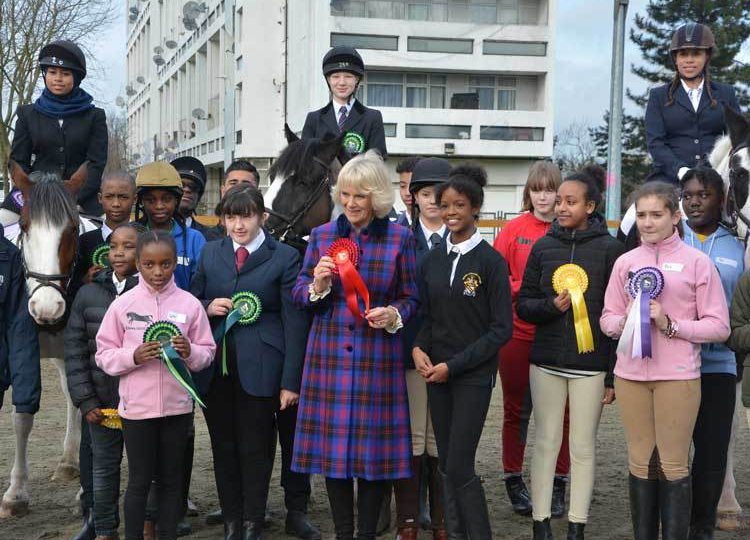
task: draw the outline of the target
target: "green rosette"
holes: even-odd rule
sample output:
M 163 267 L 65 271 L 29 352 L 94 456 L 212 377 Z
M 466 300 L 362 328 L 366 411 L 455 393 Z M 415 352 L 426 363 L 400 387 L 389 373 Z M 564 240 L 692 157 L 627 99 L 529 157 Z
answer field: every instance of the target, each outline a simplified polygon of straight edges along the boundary
M 108 256 L 110 251 L 110 247 L 109 244 L 100 244 L 94 251 L 91 258 L 91 262 L 93 266 L 109 267 L 109 260 Z
M 177 381 L 201 407 L 205 408 L 206 406 L 201 397 L 189 371 L 180 355 L 173 347 L 171 343 L 171 338 L 182 335 L 179 329 L 174 323 L 163 321 L 156 321 L 147 327 L 144 333 L 143 340 L 144 343 L 153 342 L 158 342 L 161 346 L 161 358 L 168 370 Z
M 344 136 L 342 143 L 343 147 L 352 155 L 360 154 L 365 151 L 366 143 L 365 138 L 361 134 L 353 132 L 347 132 Z
M 259 318 L 262 311 L 262 304 L 260 299 L 255 293 L 247 291 L 241 291 L 234 294 L 231 298 L 233 309 L 228 313 L 224 322 L 216 327 L 213 334 L 214 339 L 218 346 L 220 341 L 222 345 L 222 375 L 228 375 L 228 369 L 226 357 L 226 336 L 231 329 L 236 323 L 244 326 L 254 324 Z

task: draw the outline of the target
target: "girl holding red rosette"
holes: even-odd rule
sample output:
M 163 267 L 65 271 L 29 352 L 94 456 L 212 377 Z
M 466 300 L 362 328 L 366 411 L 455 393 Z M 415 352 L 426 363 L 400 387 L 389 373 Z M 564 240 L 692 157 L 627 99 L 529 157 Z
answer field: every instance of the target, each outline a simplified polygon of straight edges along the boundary
M 417 310 L 414 241 L 411 230 L 388 220 L 394 197 L 387 169 L 375 151 L 351 159 L 340 171 L 334 195 L 345 211 L 337 220 L 312 230 L 302 269 L 292 292 L 294 303 L 310 312 L 313 318 L 308 340 L 302 381 L 292 468 L 296 472 L 324 474 L 337 540 L 351 540 L 354 536 L 353 478 L 358 478 L 358 539 L 374 539 L 385 481 L 410 477 L 411 452 L 409 414 L 400 336 L 395 335 Z
M 571 488 L 567 539 L 583 540 L 595 479 L 596 436 L 603 405 L 614 401 L 613 375 L 615 343 L 600 331 L 597 324 L 603 307 L 604 295 L 614 261 L 624 252 L 624 246 L 609 234 L 605 219 L 597 210 L 602 201 L 605 173 L 601 166 L 591 165 L 567 177 L 558 188 L 555 203 L 556 218 L 547 234 L 536 242 L 531 250 L 516 304 L 518 318 L 538 326 L 529 356 L 530 368 L 530 387 L 536 431 L 532 468 L 533 540 L 548 540 L 552 538 L 550 518 L 556 464 L 563 437 L 565 405 L 569 404 L 569 430 L 571 473 Z
M 529 421 L 533 410 L 529 384 L 529 356 L 535 333 L 535 326 L 518 318 L 514 304 L 514 317 L 513 338 L 500 350 L 498 367 L 503 393 L 503 419 L 502 442 L 503 465 L 506 489 L 514 512 L 521 515 L 530 515 L 532 510 L 531 498 L 523 478 L 523 464 Z M 555 216 L 555 197 L 562 180 L 560 170 L 554 162 L 540 159 L 531 166 L 523 194 L 523 213 L 506 224 L 495 239 L 494 248 L 506 259 L 509 269 L 511 291 L 515 305 L 520 290 L 524 272 L 533 244 L 547 233 Z M 565 492 L 570 465 L 568 442 L 567 413 L 556 466 L 552 504 L 552 517 L 561 517 L 565 510 Z
M 701 400 L 701 343 L 724 343 L 730 334 L 727 303 L 720 276 L 713 262 L 707 255 L 683 242 L 678 227 L 682 218 L 677 191 L 673 185 L 650 181 L 635 194 L 636 221 L 642 244 L 620 257 L 615 263 L 605 296 L 605 304 L 600 323 L 602 331 L 618 340 L 615 385 L 628 447 L 630 504 L 635 539 L 657 539 L 660 520 L 663 539 L 687 539 L 691 512 L 691 480 L 688 462 L 692 438 Z M 652 460 L 664 472 L 658 479 L 648 474 Z
M 460 166 L 453 170 L 447 182 L 437 185 L 435 197 L 448 232 L 444 244 L 428 253 L 420 269 L 420 299 L 422 306 L 423 323 L 415 340 L 412 354 L 417 372 L 427 381 L 429 405 L 439 456 L 439 473 L 443 484 L 444 522 L 448 538 L 470 538 L 474 540 L 490 540 L 492 536 L 484 490 L 475 470 L 475 456 L 489 406 L 496 375 L 496 359 L 499 348 L 510 339 L 512 331 L 511 293 L 505 260 L 480 236 L 476 223 L 484 200 L 483 188 L 487 180 L 485 170 L 475 166 Z

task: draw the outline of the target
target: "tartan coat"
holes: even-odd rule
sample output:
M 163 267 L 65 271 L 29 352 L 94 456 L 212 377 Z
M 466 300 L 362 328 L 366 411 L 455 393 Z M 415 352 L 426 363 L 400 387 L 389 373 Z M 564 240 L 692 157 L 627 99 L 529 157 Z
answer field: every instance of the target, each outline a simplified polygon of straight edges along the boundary
M 418 309 L 414 239 L 410 230 L 387 219 L 376 219 L 357 235 L 344 214 L 336 220 L 312 230 L 302 269 L 292 292 L 295 304 L 310 311 L 313 316 L 306 352 L 296 429 L 292 469 L 298 472 L 323 474 L 327 477 L 378 480 L 405 478 L 410 476 L 411 436 L 402 348 L 400 335 L 369 327 L 366 321 L 358 321 L 347 308 L 340 280 L 334 275 L 331 293 L 316 302 L 309 301 L 309 289 L 314 268 L 333 242 L 341 238 L 348 238 L 356 242 L 360 250 L 358 270 L 369 290 L 371 307 L 393 306 L 398 309 L 404 325 Z

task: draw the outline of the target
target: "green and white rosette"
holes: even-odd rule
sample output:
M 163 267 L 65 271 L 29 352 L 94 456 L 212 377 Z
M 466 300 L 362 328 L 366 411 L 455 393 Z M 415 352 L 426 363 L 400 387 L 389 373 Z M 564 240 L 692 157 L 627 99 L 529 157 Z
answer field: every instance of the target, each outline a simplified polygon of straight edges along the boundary
M 360 134 L 355 132 L 347 132 L 344 136 L 342 143 L 343 147 L 353 156 L 364 152 L 366 146 L 366 142 L 364 137 Z
M 191 375 L 179 353 L 172 346 L 171 339 L 181 335 L 179 328 L 173 323 L 165 321 L 156 321 L 147 327 L 144 333 L 143 342 L 158 342 L 161 346 L 161 358 L 168 370 L 177 381 L 201 407 L 206 408 L 205 404 L 201 398 Z
M 94 251 L 92 255 L 91 262 L 93 266 L 109 267 L 109 259 L 110 245 L 105 243 L 98 246 Z
M 236 323 L 244 326 L 254 324 L 258 319 L 262 311 L 262 305 L 259 297 L 254 293 L 247 291 L 241 291 L 234 294 L 231 298 L 233 309 L 228 313 L 224 322 L 216 327 L 213 333 L 214 339 L 218 346 L 221 341 L 222 349 L 222 376 L 228 375 L 228 369 L 226 357 L 226 336 L 231 329 Z

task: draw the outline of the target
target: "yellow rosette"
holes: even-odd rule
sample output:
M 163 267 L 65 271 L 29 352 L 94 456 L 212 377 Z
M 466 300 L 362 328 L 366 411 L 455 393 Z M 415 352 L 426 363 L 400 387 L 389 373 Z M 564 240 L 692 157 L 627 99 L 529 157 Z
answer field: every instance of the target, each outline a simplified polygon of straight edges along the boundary
M 117 409 L 100 409 L 104 417 L 101 423 L 102 426 L 111 429 L 115 429 L 122 430 L 122 422 Z
M 594 341 L 584 297 L 588 284 L 588 276 L 583 268 L 575 264 L 566 264 L 561 266 L 554 272 L 552 280 L 554 291 L 558 294 L 567 289 L 570 295 L 574 318 L 574 325 L 578 349 L 579 353 L 594 352 Z

